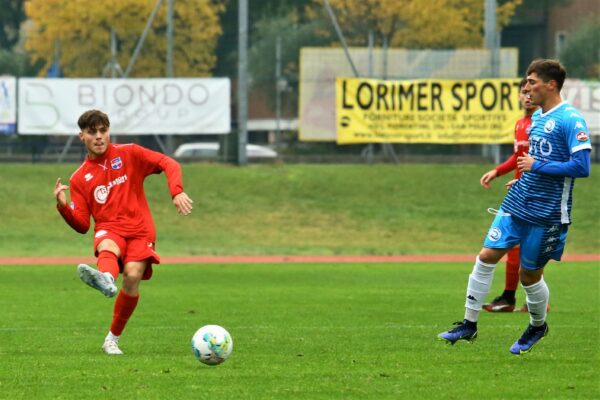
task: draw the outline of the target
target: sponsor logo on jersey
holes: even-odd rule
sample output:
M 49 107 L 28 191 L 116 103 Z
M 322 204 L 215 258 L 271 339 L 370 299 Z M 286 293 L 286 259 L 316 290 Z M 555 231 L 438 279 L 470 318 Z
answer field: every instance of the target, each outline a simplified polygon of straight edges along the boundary
M 580 129 L 584 129 L 584 128 L 583 124 L 579 121 L 575 124 L 574 129 L 575 130 Z
M 488 234 L 488 238 L 492 241 L 497 241 L 501 238 L 502 234 L 500 229 L 495 227 L 493 228 L 491 228 Z
M 109 182 L 107 186 L 103 185 L 97 186 L 94 191 L 94 197 L 96 201 L 100 204 L 105 204 L 110 191 L 114 187 L 125 183 L 128 179 L 127 175 L 123 175 Z
M 552 132 L 555 126 L 555 121 L 552 119 L 551 119 L 547 121 L 544 127 L 544 131 L 547 133 L 548 133 Z
M 549 233 L 558 232 L 559 228 L 557 225 L 553 225 L 553 226 L 549 228 L 547 232 Z
M 571 112 L 569 116 L 572 118 L 582 118 L 580 114 L 576 113 L 573 112 L 572 114 Z
M 93 177 L 94 176 L 90 173 L 87 173 L 84 177 L 84 178 L 86 181 L 90 181 Z
M 71 201 L 69 206 L 71 206 L 69 207 L 73 210 L 75 209 L 75 205 L 73 201 Z
M 97 232 L 96 233 L 94 237 L 97 238 L 107 235 L 109 233 L 105 230 L 101 230 Z
M 552 152 L 552 143 L 544 137 L 536 136 L 531 137 L 530 150 L 530 155 L 536 155 L 540 154 L 545 157 L 549 156 Z
M 104 185 L 100 185 L 95 188 L 94 193 L 94 197 L 97 203 L 101 204 L 105 204 L 109 193 L 109 189 L 105 186 Z
M 111 168 L 115 170 L 117 170 L 121 168 L 123 164 L 120 157 L 118 157 L 111 160 Z
M 552 236 L 548 238 L 545 242 L 546 243 L 551 243 L 555 242 L 559 240 L 558 237 L 554 236 Z
M 578 141 L 579 141 L 583 142 L 588 140 L 588 136 L 587 136 L 586 132 L 582 131 L 578 133 L 577 133 L 576 137 Z

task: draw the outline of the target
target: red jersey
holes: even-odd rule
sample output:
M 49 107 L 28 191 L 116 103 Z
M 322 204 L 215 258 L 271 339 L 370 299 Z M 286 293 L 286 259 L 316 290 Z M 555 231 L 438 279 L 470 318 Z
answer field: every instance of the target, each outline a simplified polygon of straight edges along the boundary
M 529 133 L 531 125 L 531 115 L 523 117 L 516 122 L 515 129 L 514 148 L 514 152 L 503 164 L 496 166 L 497 175 L 500 176 L 505 174 L 515 169 L 515 178 L 517 179 L 521 177 L 521 173 L 517 168 L 517 157 L 521 156 L 524 152 L 528 154 L 529 144 Z
M 155 241 L 155 228 L 143 188 L 143 181 L 149 175 L 165 171 L 172 198 L 183 191 L 180 165 L 176 161 L 160 153 L 149 150 L 135 144 L 123 144 L 117 145 L 109 144 L 106 152 L 99 158 L 92 160 L 88 156 L 82 164 L 73 174 L 70 179 L 70 206 L 57 208 L 65 220 L 77 232 L 86 233 L 90 226 L 90 214 L 95 222 L 95 232 L 102 230 L 113 232 L 125 238 L 140 237 Z

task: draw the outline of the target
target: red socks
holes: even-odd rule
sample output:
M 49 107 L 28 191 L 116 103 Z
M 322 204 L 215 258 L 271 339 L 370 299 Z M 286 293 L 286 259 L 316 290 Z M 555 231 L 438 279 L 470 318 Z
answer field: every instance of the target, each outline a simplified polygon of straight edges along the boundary
M 139 294 L 135 296 L 131 296 L 127 294 L 122 290 L 119 293 L 115 302 L 113 318 L 110 330 L 111 333 L 116 336 L 120 336 L 126 325 L 130 317 L 133 313 L 138 303 L 139 298 Z
M 506 266 L 505 283 L 505 290 L 512 291 L 516 291 L 519 283 L 519 277 L 520 255 L 520 248 L 516 247 L 509 250 L 507 254 Z
M 119 272 L 119 267 L 118 260 L 117 256 L 113 253 L 105 250 L 100 252 L 98 258 L 97 263 L 97 267 L 98 271 L 103 272 L 108 272 L 112 275 L 115 280 L 118 278 Z

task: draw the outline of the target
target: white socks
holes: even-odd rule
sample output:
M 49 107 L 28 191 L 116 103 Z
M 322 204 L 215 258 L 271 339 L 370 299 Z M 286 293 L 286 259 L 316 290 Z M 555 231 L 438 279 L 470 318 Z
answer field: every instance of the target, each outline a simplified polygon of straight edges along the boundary
M 478 256 L 472 272 L 469 276 L 467 291 L 467 297 L 465 305 L 465 319 L 466 319 L 472 322 L 477 322 L 484 300 L 489 291 L 492 284 L 494 271 L 497 264 L 491 264 L 485 263 L 479 260 Z
M 530 316 L 530 324 L 533 326 L 540 326 L 544 324 L 547 312 L 547 305 L 549 301 L 549 289 L 542 276 L 541 280 L 534 284 L 529 286 L 522 286 L 526 293 L 526 301 Z

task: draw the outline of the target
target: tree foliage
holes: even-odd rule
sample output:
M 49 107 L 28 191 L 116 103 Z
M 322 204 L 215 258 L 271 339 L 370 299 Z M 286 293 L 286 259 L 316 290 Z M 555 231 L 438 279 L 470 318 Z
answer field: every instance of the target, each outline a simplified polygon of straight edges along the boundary
M 571 34 L 567 39 L 566 45 L 560 56 L 561 62 L 563 62 L 568 72 L 568 76 L 573 78 L 588 79 L 599 79 L 600 75 L 600 17 L 594 17 L 582 22 L 579 26 L 579 29 Z
M 286 91 L 297 91 L 299 70 L 298 60 L 301 48 L 308 46 L 327 46 L 330 42 L 327 38 L 315 34 L 320 28 L 320 21 L 300 21 L 297 11 L 291 11 L 287 14 L 271 16 L 266 16 L 255 23 L 254 28 L 254 39 L 249 51 L 249 66 L 253 87 L 259 87 L 268 92 L 275 93 L 276 48 L 277 38 L 281 39 L 281 78 L 286 84 Z M 297 96 L 290 96 L 295 103 Z M 274 95 L 269 98 L 273 104 Z
M 25 15 L 23 6 L 24 0 L 0 0 L 0 49 L 10 49 L 16 45 L 19 39 L 19 33 L 20 25 L 25 19 Z
M 59 63 L 66 76 L 80 77 L 99 76 L 111 58 L 110 47 L 110 33 L 113 28 L 118 39 L 118 64 L 125 70 L 156 2 L 145 0 L 28 0 L 25 5 L 26 15 L 33 22 L 27 31 L 25 46 L 34 60 L 43 60 L 47 69 L 53 61 L 57 43 L 60 49 Z M 173 65 L 175 76 L 208 76 L 216 62 L 215 49 L 218 38 L 222 32 L 219 23 L 219 13 L 224 10 L 223 2 L 208 0 L 179 0 L 174 2 Z M 130 76 L 147 77 L 166 76 L 166 20 L 167 6 L 163 1 Z
M 390 46 L 409 48 L 452 48 L 481 47 L 483 43 L 484 15 L 484 0 L 479 0 L 329 0 L 348 43 L 354 45 L 365 45 L 369 32 L 373 32 L 376 38 L 387 37 Z M 507 25 L 522 0 L 505 0 L 498 2 L 497 19 L 499 28 Z M 314 0 L 311 12 L 316 16 L 323 7 L 323 0 Z

